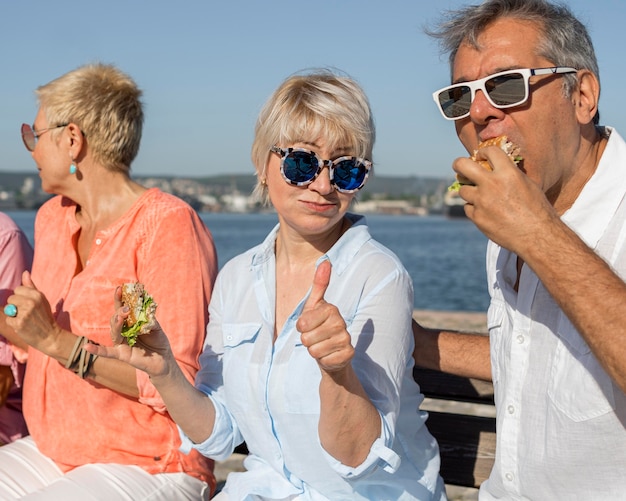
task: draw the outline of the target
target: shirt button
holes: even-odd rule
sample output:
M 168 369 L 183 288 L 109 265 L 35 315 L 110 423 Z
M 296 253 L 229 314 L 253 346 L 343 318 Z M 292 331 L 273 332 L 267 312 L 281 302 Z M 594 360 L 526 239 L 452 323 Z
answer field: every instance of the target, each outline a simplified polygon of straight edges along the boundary
M 505 474 L 505 478 L 509 481 L 513 481 L 514 477 L 512 473 L 511 474 L 510 472 Z
M 523 335 L 519 335 L 518 334 L 517 339 L 518 344 L 523 344 L 525 340 L 524 336 Z
M 99 237 L 98 239 L 96 239 L 95 243 L 97 244 L 95 245 L 99 245 L 103 242 L 102 241 Z
M 509 413 L 510 414 L 514 414 L 515 412 L 515 407 L 513 405 L 509 405 L 507 408 L 507 409 Z

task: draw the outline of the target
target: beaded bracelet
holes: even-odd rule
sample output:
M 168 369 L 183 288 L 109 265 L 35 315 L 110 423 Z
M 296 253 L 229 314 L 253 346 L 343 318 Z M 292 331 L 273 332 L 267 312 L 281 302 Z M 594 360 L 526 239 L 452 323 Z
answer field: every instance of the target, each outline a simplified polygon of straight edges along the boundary
M 87 340 L 86 336 L 78 336 L 68 359 L 65 365 L 65 368 L 72 371 L 82 379 L 85 379 L 95 360 L 97 359 L 98 355 L 92 354 L 86 351 L 83 347 Z

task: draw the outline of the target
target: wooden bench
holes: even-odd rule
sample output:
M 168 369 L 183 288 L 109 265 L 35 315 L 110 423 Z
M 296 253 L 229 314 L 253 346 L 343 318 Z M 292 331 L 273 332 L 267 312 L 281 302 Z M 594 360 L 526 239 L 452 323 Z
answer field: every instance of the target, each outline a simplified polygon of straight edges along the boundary
M 460 486 L 477 488 L 489 475 L 495 458 L 496 434 L 495 414 L 492 383 L 455 376 L 427 369 L 414 368 L 414 376 L 427 400 L 423 406 L 430 413 L 426 425 L 439 444 L 441 459 L 441 474 L 446 484 Z M 473 411 L 477 408 L 470 404 L 481 404 L 487 406 L 483 416 Z

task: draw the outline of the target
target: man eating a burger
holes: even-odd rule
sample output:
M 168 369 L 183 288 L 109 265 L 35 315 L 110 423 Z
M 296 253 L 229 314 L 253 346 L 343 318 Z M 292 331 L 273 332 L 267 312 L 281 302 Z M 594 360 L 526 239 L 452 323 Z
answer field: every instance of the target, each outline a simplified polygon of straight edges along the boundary
M 488 313 L 489 337 L 414 327 L 416 346 L 414 356 L 418 365 L 461 375 L 493 380 L 497 413 L 497 448 L 494 468 L 480 490 L 479 499 L 622 499 L 626 490 L 626 327 L 622 317 L 626 298 L 626 143 L 614 128 L 599 126 L 599 73 L 592 43 L 585 28 L 565 6 L 540 0 L 490 0 L 449 13 L 442 24 L 430 32 L 450 55 L 452 84 L 434 93 L 435 101 L 444 118 L 453 122 L 460 141 L 475 158 L 456 158 L 452 167 L 464 182 L 459 189 L 467 215 L 488 238 L 487 273 L 491 302 Z M 517 163 L 498 146 L 478 147 L 481 142 L 505 135 L 518 149 L 521 160 Z M 486 170 L 477 161 L 488 162 Z

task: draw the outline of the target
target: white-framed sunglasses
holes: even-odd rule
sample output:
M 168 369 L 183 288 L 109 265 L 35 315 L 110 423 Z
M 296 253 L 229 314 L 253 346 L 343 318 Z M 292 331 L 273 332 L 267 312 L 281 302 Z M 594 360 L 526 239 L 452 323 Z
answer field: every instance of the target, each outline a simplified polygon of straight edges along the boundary
M 540 75 L 558 75 L 575 73 L 579 70 L 572 67 L 558 67 L 517 69 L 504 71 L 477 80 L 455 84 L 443 88 L 433 93 L 433 97 L 444 118 L 448 120 L 458 120 L 469 116 L 471 105 L 475 97 L 476 91 L 481 90 L 492 106 L 501 109 L 517 106 L 526 102 L 529 96 L 529 77 Z

